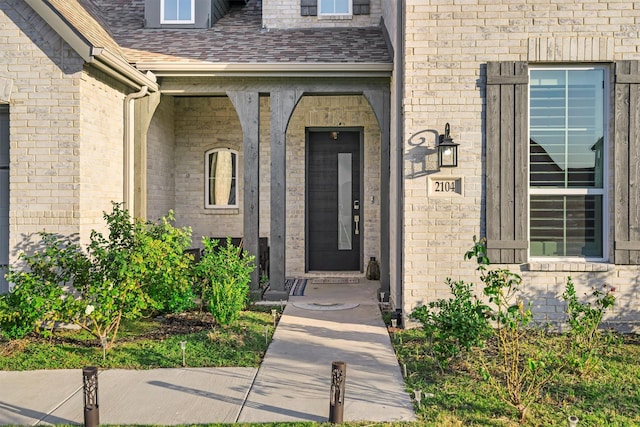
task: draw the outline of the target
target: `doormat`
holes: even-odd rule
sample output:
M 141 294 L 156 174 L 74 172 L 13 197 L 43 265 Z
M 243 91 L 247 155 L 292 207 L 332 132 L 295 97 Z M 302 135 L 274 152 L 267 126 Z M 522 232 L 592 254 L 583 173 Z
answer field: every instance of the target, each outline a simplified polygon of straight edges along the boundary
M 315 278 L 311 279 L 311 284 L 341 284 L 345 283 L 348 284 L 352 284 L 359 283 L 360 279 L 357 277 L 324 277 L 322 278 Z
M 289 296 L 303 296 L 305 288 L 307 283 L 307 279 L 303 279 L 289 278 L 291 279 L 286 279 L 285 284 L 285 290 L 289 291 Z
M 352 309 L 360 305 L 356 303 L 308 303 L 294 302 L 293 305 L 298 308 L 310 310 L 323 311 L 331 311 Z

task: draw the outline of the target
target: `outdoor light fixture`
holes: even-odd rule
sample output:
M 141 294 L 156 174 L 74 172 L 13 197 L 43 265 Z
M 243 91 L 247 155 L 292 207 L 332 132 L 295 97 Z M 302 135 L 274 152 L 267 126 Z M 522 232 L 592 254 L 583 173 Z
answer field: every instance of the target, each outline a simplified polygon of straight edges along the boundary
M 337 131 L 331 131 L 329 134 L 331 139 L 333 140 L 337 140 L 338 138 L 339 132 Z
M 453 142 L 453 140 L 450 136 L 450 126 L 447 122 L 445 126 L 445 131 L 444 135 L 439 135 L 439 141 L 437 146 L 438 156 L 438 163 L 439 167 L 457 167 L 458 149 L 458 144 Z

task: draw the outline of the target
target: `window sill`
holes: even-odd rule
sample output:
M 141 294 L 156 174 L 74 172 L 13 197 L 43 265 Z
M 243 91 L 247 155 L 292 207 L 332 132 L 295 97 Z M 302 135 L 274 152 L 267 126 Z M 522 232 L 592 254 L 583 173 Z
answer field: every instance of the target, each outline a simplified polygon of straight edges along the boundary
M 614 268 L 614 264 L 591 262 L 530 262 L 525 265 L 526 270 L 537 272 L 543 271 L 554 272 L 606 272 L 610 271 Z
M 318 19 L 321 20 L 337 21 L 346 20 L 352 20 L 354 15 L 350 15 L 346 14 L 348 15 L 318 15 Z
M 204 214 L 207 215 L 238 215 L 239 213 L 239 208 L 205 208 Z

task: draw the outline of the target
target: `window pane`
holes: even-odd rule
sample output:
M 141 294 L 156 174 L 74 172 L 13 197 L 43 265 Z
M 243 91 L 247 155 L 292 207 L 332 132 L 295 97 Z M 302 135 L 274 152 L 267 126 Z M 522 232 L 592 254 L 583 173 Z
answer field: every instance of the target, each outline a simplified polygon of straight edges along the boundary
M 352 212 L 351 208 L 352 200 L 352 153 L 338 153 L 338 244 L 338 250 L 352 250 Z
M 185 21 L 191 21 L 192 19 L 191 0 L 178 0 L 179 3 L 178 8 L 178 20 Z
M 164 20 L 169 21 L 173 21 L 178 19 L 178 3 L 177 5 L 178 0 L 165 0 L 164 3 Z
M 209 154 L 208 159 L 208 169 L 209 173 L 208 180 L 207 203 L 209 205 L 223 206 L 236 204 L 236 154 L 229 151 L 217 151 Z
M 568 256 L 601 258 L 603 254 L 602 241 L 603 218 L 602 213 L 602 196 L 594 196 L 532 195 L 530 201 L 530 256 L 556 256 L 561 257 Z
M 530 187 L 581 188 L 603 188 L 602 173 L 603 161 L 602 150 L 604 130 L 604 70 L 532 70 L 530 84 Z

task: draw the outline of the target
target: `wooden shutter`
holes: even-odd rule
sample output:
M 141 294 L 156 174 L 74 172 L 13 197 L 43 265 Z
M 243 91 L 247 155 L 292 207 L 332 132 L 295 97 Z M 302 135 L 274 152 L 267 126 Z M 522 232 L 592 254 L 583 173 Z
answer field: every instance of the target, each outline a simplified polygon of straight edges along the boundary
M 370 0 L 353 0 L 352 11 L 354 16 L 355 15 L 369 15 L 370 13 Z
M 488 62 L 487 67 L 486 110 L 486 209 L 485 214 L 488 255 L 491 263 L 522 263 L 527 261 L 528 236 L 528 181 L 527 177 L 528 171 L 528 67 L 526 62 Z
M 318 14 L 318 6 L 317 4 L 318 0 L 301 0 L 301 16 L 317 16 Z
M 614 260 L 615 264 L 640 264 L 640 118 L 640 61 L 621 61 L 615 63 L 615 101 L 614 134 L 614 210 L 614 230 Z

